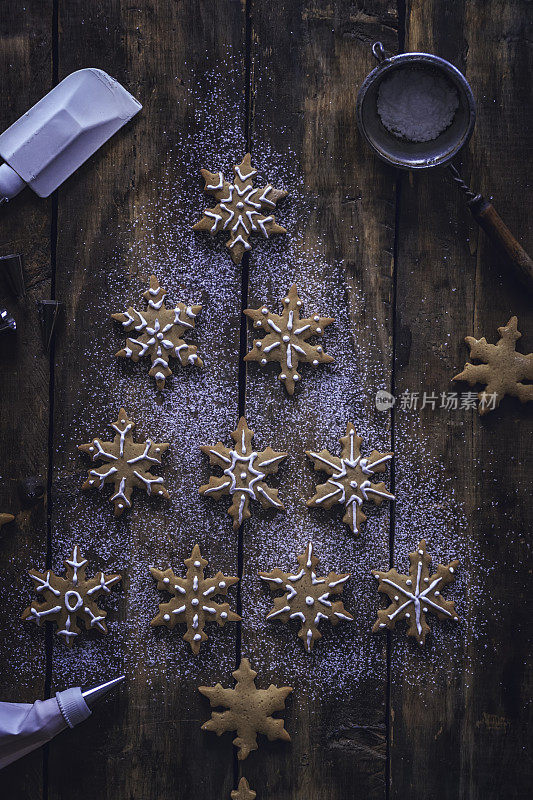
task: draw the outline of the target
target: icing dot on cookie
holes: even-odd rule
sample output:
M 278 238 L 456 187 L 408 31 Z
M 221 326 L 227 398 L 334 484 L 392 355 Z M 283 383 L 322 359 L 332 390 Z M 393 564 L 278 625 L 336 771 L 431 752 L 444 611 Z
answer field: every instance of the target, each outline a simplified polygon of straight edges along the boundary
M 169 614 L 165 614 L 163 618 L 164 618 L 165 621 L 169 621 L 170 620 L 170 616 Z
M 197 605 L 198 607 L 199 602 L 198 598 L 194 598 L 191 600 L 191 604 L 196 607 Z
M 255 345 L 259 350 L 262 346 L 262 344 L 261 340 L 257 340 L 255 343 Z
M 265 313 L 265 315 L 269 313 L 268 310 L 269 309 L 265 307 L 264 306 L 261 310 L 264 315 Z
M 295 381 L 298 381 L 300 377 L 298 373 L 295 373 L 293 377 L 294 382 Z
M 247 477 L 247 473 L 245 472 L 241 472 L 240 474 L 241 480 L 245 481 Z
M 219 588 L 223 588 L 222 589 L 226 587 L 226 583 L 225 581 L 221 581 L 220 583 L 219 581 Z
M 406 581 L 406 585 L 410 586 L 412 585 L 412 581 L 413 580 L 409 579 Z
M 279 377 L 281 381 L 282 380 L 286 380 L 286 375 L 285 373 L 281 373 Z
M 319 363 L 319 361 L 315 359 L 314 358 L 313 363 L 312 361 L 313 366 L 317 366 Z
M 197 560 L 195 561 L 194 562 L 194 566 L 198 568 L 199 567 L 201 566 L 201 562 Z
M 312 606 L 314 604 L 314 600 L 311 596 L 307 596 L 305 600 L 305 601 L 308 606 Z
M 289 304 L 290 303 L 290 299 L 288 297 L 284 298 L 284 304 Z
M 228 615 L 227 616 L 227 612 L 223 611 L 224 612 L 221 612 L 220 616 L 222 619 L 226 619 Z
M 163 578 L 163 581 L 166 585 L 167 584 L 171 581 L 170 580 L 168 577 L 164 577 L 166 578 Z
M 318 334 L 322 333 L 322 329 L 319 327 L 316 328 L 316 333 Z
M 319 322 L 320 318 L 318 315 L 315 315 L 314 317 L 314 321 L 317 322 Z
M 282 337 L 284 342 L 289 342 L 290 340 L 290 336 L 286 334 Z
M 266 365 L 267 364 L 267 360 L 266 358 L 262 358 L 260 363 L 263 365 Z

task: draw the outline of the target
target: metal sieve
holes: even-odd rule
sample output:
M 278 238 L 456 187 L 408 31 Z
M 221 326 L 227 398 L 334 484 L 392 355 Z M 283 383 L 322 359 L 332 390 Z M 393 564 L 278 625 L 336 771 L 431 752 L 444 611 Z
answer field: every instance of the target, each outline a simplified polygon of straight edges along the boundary
M 372 51 L 379 64 L 365 79 L 358 93 L 356 110 L 358 125 L 363 136 L 377 156 L 386 163 L 405 170 L 418 170 L 447 165 L 455 182 L 466 196 L 471 213 L 487 234 L 507 255 L 518 276 L 529 288 L 533 289 L 533 261 L 514 238 L 493 207 L 481 194 L 475 194 L 462 179 L 457 169 L 451 162 L 472 136 L 476 115 L 475 101 L 469 83 L 459 70 L 446 60 L 432 54 L 413 52 L 387 57 L 381 42 L 375 42 L 372 46 Z M 424 142 L 415 142 L 395 136 L 384 126 L 377 109 L 378 92 L 384 79 L 402 70 L 422 70 L 439 76 L 453 85 L 457 92 L 459 104 L 451 124 L 433 140 Z

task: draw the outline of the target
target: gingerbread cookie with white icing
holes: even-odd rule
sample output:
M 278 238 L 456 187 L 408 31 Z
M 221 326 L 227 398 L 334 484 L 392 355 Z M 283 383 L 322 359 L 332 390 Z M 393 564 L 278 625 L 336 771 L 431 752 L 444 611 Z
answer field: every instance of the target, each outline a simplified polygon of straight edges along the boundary
M 251 249 L 250 239 L 251 233 L 260 233 L 266 238 L 273 234 L 284 234 L 287 230 L 275 222 L 275 218 L 271 213 L 279 201 L 287 195 L 287 191 L 275 189 L 269 184 L 259 188 L 254 188 L 253 179 L 257 172 L 251 165 L 251 154 L 246 154 L 242 162 L 234 167 L 234 183 L 225 180 L 222 172 L 212 173 L 205 169 L 200 170 L 205 181 L 205 192 L 213 195 L 217 202 L 216 207 L 206 209 L 202 217 L 192 228 L 196 231 L 207 231 L 213 235 L 224 231 L 229 238 L 226 244 L 234 264 L 240 264 L 244 253 Z
M 238 530 L 243 521 L 250 518 L 250 500 L 258 500 L 264 508 L 273 507 L 283 511 L 284 506 L 278 497 L 278 490 L 267 485 L 265 478 L 269 475 L 277 472 L 280 462 L 287 457 L 287 453 L 274 451 L 269 447 L 262 451 L 255 451 L 252 446 L 254 432 L 248 428 L 245 417 L 240 418 L 236 431 L 230 433 L 235 443 L 235 448 L 228 448 L 220 442 L 213 446 L 201 446 L 201 450 L 209 457 L 211 464 L 221 468 L 223 472 L 222 476 L 211 476 L 208 484 L 201 486 L 199 490 L 201 495 L 210 496 L 216 501 L 225 495 L 230 495 L 233 499 L 228 511 L 233 520 L 233 530 Z
M 110 498 L 110 502 L 114 503 L 114 515 L 118 517 L 132 505 L 131 499 L 134 488 L 143 489 L 148 494 L 167 499 L 169 495 L 164 483 L 163 477 L 153 475 L 150 471 L 156 465 L 161 465 L 161 455 L 169 448 L 169 443 L 154 442 L 148 438 L 143 444 L 134 442 L 132 433 L 135 423 L 128 418 L 125 410 L 121 409 L 117 420 L 109 426 L 116 432 L 113 441 L 108 442 L 95 438 L 89 443 L 77 446 L 79 450 L 90 456 L 92 460 L 106 462 L 101 466 L 89 470 L 88 476 L 81 488 L 85 490 L 97 488 L 102 489 L 105 484 L 113 484 L 114 491 Z
M 204 576 L 208 561 L 202 556 L 199 545 L 195 545 L 189 558 L 184 561 L 187 571 L 185 578 L 178 577 L 171 568 L 160 570 L 150 566 L 151 575 L 157 580 L 157 588 L 172 595 L 170 601 L 159 605 L 159 614 L 150 622 L 152 626 L 165 626 L 171 629 L 178 625 L 186 625 L 187 629 L 183 637 L 190 645 L 191 649 L 195 655 L 199 653 L 202 642 L 207 641 L 208 637 L 204 630 L 206 623 L 215 622 L 222 627 L 228 622 L 241 620 L 240 616 L 231 610 L 228 603 L 214 603 L 214 596 L 227 596 L 228 588 L 239 581 L 238 577 L 228 576 L 219 571 L 212 579 Z
M 398 621 L 404 619 L 407 623 L 407 635 L 416 639 L 419 644 L 423 645 L 430 628 L 426 620 L 426 614 L 432 612 L 441 620 L 458 621 L 454 601 L 446 600 L 441 595 L 442 589 L 453 582 L 459 561 L 455 559 L 446 565 L 438 565 L 435 573 L 430 575 L 431 557 L 427 551 L 425 541 L 421 540 L 416 551 L 409 554 L 410 563 L 409 574 L 405 575 L 399 573 L 394 568 L 384 572 L 376 570 L 371 572 L 378 582 L 378 591 L 387 595 L 391 602 L 387 608 L 378 610 L 378 618 L 372 629 L 373 632 L 392 630 Z
M 108 632 L 105 619 L 108 613 L 97 606 L 95 600 L 100 595 L 109 593 L 111 587 L 123 579 L 120 574 L 97 573 L 93 578 L 87 578 L 85 574 L 88 560 L 82 557 L 77 544 L 73 549 L 71 556 L 65 560 L 66 577 L 58 576 L 51 569 L 41 573 L 33 569 L 29 573 L 35 584 L 35 589 L 40 598 L 39 602 L 34 603 L 27 607 L 22 615 L 22 619 L 34 620 L 39 627 L 45 622 L 55 622 L 57 626 L 57 634 L 70 649 L 81 632 L 77 620 L 82 621 L 86 629 L 105 634 Z
M 191 365 L 202 367 L 203 363 L 197 352 L 197 347 L 184 341 L 183 336 L 194 328 L 196 318 L 202 309 L 202 305 L 189 305 L 179 301 L 174 308 L 167 308 L 164 304 L 166 289 L 160 286 L 156 276 L 151 275 L 149 288 L 142 294 L 149 307 L 141 312 L 129 307 L 126 312 L 110 315 L 114 320 L 121 323 L 126 332 L 135 332 L 135 338 L 130 337 L 126 341 L 126 346 L 116 353 L 116 357 L 129 358 L 134 362 L 145 356 L 149 356 L 152 364 L 149 375 L 155 379 L 157 389 L 161 391 L 165 388 L 166 379 L 173 374 L 169 364 L 170 357 L 180 360 L 182 366 Z
M 264 338 L 255 340 L 252 349 L 245 357 L 245 361 L 257 361 L 264 367 L 270 362 L 278 362 L 280 366 L 279 378 L 290 395 L 294 394 L 295 385 L 301 378 L 298 368 L 300 362 L 309 363 L 315 368 L 320 365 L 333 362 L 334 358 L 325 352 L 321 345 L 311 345 L 307 340 L 314 336 L 322 336 L 325 328 L 334 322 L 334 318 L 324 317 L 316 313 L 307 318 L 300 318 L 302 302 L 298 295 L 297 286 L 293 284 L 283 302 L 283 309 L 280 315 L 274 314 L 265 306 L 255 309 L 245 309 L 244 313 L 253 320 L 255 329 L 262 329 L 266 334 Z
M 297 619 L 301 623 L 298 635 L 306 648 L 307 652 L 311 652 L 315 641 L 322 636 L 318 626 L 322 620 L 329 620 L 334 626 L 343 621 L 353 621 L 352 615 L 347 612 L 342 601 L 331 601 L 330 596 L 342 593 L 345 583 L 350 577 L 349 573 L 340 574 L 330 573 L 325 577 L 318 578 L 315 571 L 320 560 L 313 554 L 313 546 L 310 542 L 305 551 L 296 558 L 300 568 L 296 574 L 288 573 L 276 568 L 270 572 L 259 572 L 261 579 L 267 582 L 272 592 L 281 591 L 282 595 L 275 598 L 273 607 L 267 615 L 266 620 L 286 622 Z

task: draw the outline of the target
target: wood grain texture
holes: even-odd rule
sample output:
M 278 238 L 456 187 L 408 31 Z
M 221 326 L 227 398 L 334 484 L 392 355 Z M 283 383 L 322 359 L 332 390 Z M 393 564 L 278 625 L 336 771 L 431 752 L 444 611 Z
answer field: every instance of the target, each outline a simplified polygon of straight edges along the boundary
M 356 129 L 355 102 L 359 84 L 375 64 L 369 48 L 377 38 L 394 54 L 405 33 L 405 49 L 434 51 L 464 71 L 478 100 L 478 125 L 459 166 L 466 182 L 484 194 L 528 253 L 533 249 L 528 229 L 529 188 L 525 166 L 531 157 L 529 4 L 522 0 L 410 0 L 404 3 L 301 0 L 142 0 L 134 5 L 114 0 L 106 3 L 59 3 L 56 68 L 60 78 L 84 66 L 100 66 L 124 84 L 144 105 L 143 111 L 68 181 L 58 194 L 57 238 L 52 224 L 52 204 L 26 192 L 2 210 L 1 253 L 23 252 L 29 295 L 15 305 L 0 275 L 0 298 L 20 322 L 17 340 L 0 339 L 0 509 L 16 512 L 17 522 L 0 532 L 0 649 L 2 698 L 32 700 L 44 694 L 47 669 L 54 691 L 127 673 L 127 683 L 80 727 L 0 774 L 0 792 L 11 798 L 150 800 L 227 800 L 242 773 L 260 800 L 522 799 L 532 781 L 527 756 L 531 664 L 527 620 L 532 411 L 511 398 L 482 420 L 471 410 L 439 409 L 439 393 L 470 389 L 449 382 L 467 360 L 466 334 L 497 341 L 497 327 L 518 315 L 521 353 L 533 351 L 531 301 L 478 227 L 446 171 L 400 176 L 372 156 Z M 278 310 L 290 285 L 296 281 L 305 310 L 335 317 L 321 342 L 337 361 L 314 371 L 305 367 L 293 398 L 286 395 L 274 368 L 251 363 L 238 382 L 242 270 L 232 264 L 223 242 L 190 231 L 206 203 L 199 167 L 230 174 L 248 147 L 260 181 L 289 190 L 275 217 L 290 233 L 266 242 L 257 237 L 243 267 L 248 306 Z M 21 510 L 15 483 L 29 473 L 45 474 L 53 461 L 51 510 L 52 562 L 57 571 L 74 542 L 80 544 L 92 571 L 124 572 L 124 581 L 102 604 L 108 611 L 109 636 L 84 635 L 69 652 L 41 630 L 17 621 L 32 592 L 24 571 L 46 561 L 45 509 Z M 175 369 L 164 397 L 157 396 L 146 362 L 136 366 L 112 358 L 125 339 L 108 315 L 140 302 L 152 270 L 169 289 L 169 299 L 203 303 L 192 337 L 206 365 L 203 371 Z M 370 633 L 380 601 L 369 570 L 406 566 L 407 555 L 424 535 L 435 564 L 459 557 L 462 568 L 448 596 L 456 598 L 461 622 L 456 627 L 428 618 L 433 630 L 421 652 L 400 628 L 387 637 Z M 172 566 L 178 574 L 196 541 L 209 561 L 209 572 L 242 573 L 242 627 L 208 628 L 209 639 L 196 659 L 181 638 L 184 630 L 148 627 L 162 600 L 147 568 Z M 136 493 L 132 511 L 115 521 L 107 493 L 82 495 L 79 488 L 90 465 L 75 445 L 106 434 L 122 404 L 136 423 L 136 438 L 157 437 L 172 443 L 161 470 L 172 498 L 168 505 Z M 303 455 L 306 449 L 338 450 L 349 419 L 363 437 L 362 450 L 395 448 L 394 470 L 383 476 L 398 500 L 373 510 L 357 539 L 341 521 L 343 511 L 306 509 L 305 501 L 324 478 Z M 227 499 L 217 503 L 197 495 L 210 470 L 197 445 L 231 441 L 245 387 L 244 410 L 259 450 L 269 445 L 290 454 L 269 483 L 279 488 L 286 512 L 265 511 L 256 503 L 238 536 L 232 532 Z M 257 685 L 293 685 L 284 716 L 292 743 L 259 741 L 259 750 L 237 765 L 229 733 L 218 738 L 199 729 L 211 712 L 197 685 L 232 685 L 231 670 L 243 654 L 258 672 Z M 310 655 L 304 652 L 295 626 L 265 621 L 273 599 L 256 574 L 277 567 L 290 571 L 310 539 L 320 560 L 318 573 L 350 571 L 342 599 L 356 621 L 327 625 Z M 5 128 L 50 88 L 52 80 L 53 3 L 34 0 L 20 7 L 8 0 L 0 24 L 3 85 L 0 115 Z M 56 245 L 55 295 L 66 307 L 66 321 L 58 333 L 53 370 L 53 440 L 48 453 L 49 361 L 41 349 L 34 300 L 48 295 Z M 374 397 L 377 389 L 437 393 L 437 409 L 376 411 Z
M 206 480 L 208 465 L 198 446 L 227 436 L 237 417 L 237 382 L 241 276 L 228 261 L 224 246 L 192 233 L 191 226 L 206 204 L 200 172 L 203 158 L 222 148 L 214 138 L 209 153 L 200 152 L 208 130 L 244 129 L 243 49 L 244 17 L 240 3 L 148 1 L 137 4 L 66 4 L 60 7 L 59 77 L 87 64 L 97 64 L 125 85 L 144 105 L 143 111 L 92 158 L 60 192 L 57 256 L 57 294 L 66 304 L 67 327 L 57 349 L 54 444 L 53 545 L 54 563 L 60 563 L 66 547 L 79 540 L 91 559 L 92 568 L 124 572 L 122 587 L 109 600 L 110 635 L 99 640 L 87 635 L 67 658 L 60 642 L 54 643 L 53 684 L 94 682 L 125 671 L 127 683 L 80 728 L 50 748 L 49 798 L 179 798 L 228 796 L 233 785 L 232 745 L 200 731 L 210 712 L 196 686 L 215 684 L 225 663 L 235 667 L 237 626 L 213 627 L 199 657 L 194 657 L 181 637 L 185 629 L 150 628 L 149 623 L 164 600 L 148 571 L 151 564 L 181 573 L 195 543 L 199 543 L 214 575 L 218 568 L 230 575 L 237 573 L 237 543 L 224 508 L 199 498 L 198 486 Z M 142 308 L 141 295 L 153 270 L 169 292 L 169 299 L 203 304 L 192 339 L 205 361 L 204 370 L 175 368 L 164 397 L 158 397 L 145 361 L 137 367 L 113 357 L 126 338 L 108 316 L 131 305 Z M 122 404 L 137 424 L 135 434 L 141 441 L 147 436 L 172 443 L 161 468 L 172 502 L 165 504 L 136 492 L 132 511 L 115 521 L 106 492 L 81 495 L 80 485 L 90 463 L 76 452 L 76 445 L 107 433 Z M 226 107 L 210 108 L 207 101 L 213 82 L 221 81 L 236 119 L 225 119 Z M 79 773 L 92 777 L 80 784 Z
M 9 292 L 4 276 L 0 274 L 0 306 L 8 308 L 17 321 L 17 333 L 14 337 L 6 335 L 0 337 L 1 386 L 0 391 L 0 510 L 16 514 L 16 520 L 0 530 L 0 657 L 2 662 L 0 698 L 29 703 L 45 696 L 45 648 L 42 632 L 20 620 L 20 614 L 33 596 L 27 570 L 44 564 L 46 556 L 46 516 L 43 502 L 30 509 L 22 504 L 18 491 L 18 481 L 30 475 L 39 475 L 46 485 L 48 469 L 48 403 L 49 363 L 42 346 L 35 300 L 49 298 L 51 266 L 50 242 L 51 202 L 36 197 L 29 189 L 1 208 L 0 256 L 20 252 L 23 256 L 27 296 L 18 302 Z M 52 87 L 51 46 L 52 2 L 45 2 L 24 7 L 12 1 L 3 4 L 0 22 L 2 91 L 0 99 L 0 129 L 5 129 Z M 1 772 L 0 787 L 5 797 L 36 798 L 42 797 L 42 752 L 36 752 Z
M 372 612 L 366 599 L 372 593 L 371 559 L 388 557 L 389 511 L 386 505 L 370 519 L 357 540 L 342 522 L 339 507 L 327 513 L 306 508 L 305 501 L 325 476 L 313 471 L 304 450 L 326 447 L 337 454 L 348 421 L 353 421 L 369 449 L 389 446 L 388 415 L 379 415 L 373 403 L 376 388 L 390 388 L 392 325 L 392 253 L 394 234 L 395 176 L 385 175 L 364 149 L 356 126 L 355 105 L 358 86 L 373 66 L 370 45 L 378 37 L 391 49 L 397 48 L 395 11 L 387 3 L 368 3 L 363 14 L 350 3 L 280 2 L 251 5 L 253 94 L 252 121 L 252 156 L 264 179 L 290 192 L 276 216 L 289 230 L 288 236 L 251 251 L 249 306 L 264 304 L 277 313 L 290 286 L 296 281 L 303 302 L 302 315 L 316 313 L 336 317 L 320 343 L 337 361 L 329 367 L 301 368 L 302 379 L 293 397 L 287 396 L 274 368 L 248 365 L 246 411 L 250 425 L 261 434 L 261 442 L 289 452 L 288 462 L 279 469 L 280 494 L 288 510 L 283 514 L 268 514 L 258 508 L 244 528 L 244 599 L 243 654 L 250 657 L 263 682 L 294 686 L 284 717 L 293 742 L 289 745 L 260 741 L 260 750 L 241 766 L 252 787 L 267 797 L 335 800 L 348 797 L 385 798 L 386 731 L 385 726 L 386 666 L 384 643 L 368 635 Z M 311 539 L 320 562 L 318 575 L 332 571 L 354 573 L 343 593 L 346 608 L 354 613 L 355 621 L 333 628 L 324 622 L 323 635 L 310 654 L 305 653 L 294 622 L 284 625 L 264 621 L 272 605 L 268 591 L 257 583 L 257 571 L 275 567 L 296 572 L 296 558 Z
M 427 470 L 436 461 L 453 484 L 457 506 L 463 513 L 449 523 L 450 542 L 459 549 L 466 587 L 459 605 L 462 633 L 446 630 L 445 638 L 437 634 L 423 656 L 393 636 L 391 678 L 391 797 L 425 798 L 434 795 L 445 798 L 520 797 L 530 781 L 523 756 L 527 715 L 525 698 L 528 694 L 525 609 L 528 578 L 525 539 L 532 520 L 526 476 L 531 474 L 531 410 L 508 398 L 483 421 L 472 411 L 426 410 L 417 414 L 395 411 L 395 443 L 420 440 L 420 458 Z M 474 224 L 456 191 L 443 174 L 404 176 L 401 189 L 398 245 L 395 390 L 460 391 L 470 387 L 449 384 L 457 364 L 461 368 L 468 354 L 462 335 L 486 336 L 489 341 L 497 341 L 497 328 L 517 313 L 524 336 L 520 341 L 521 352 L 531 352 L 531 299 L 518 284 L 498 252 Z M 520 76 L 531 70 L 526 31 L 528 11 L 525 3 L 413 3 L 408 3 L 406 49 L 428 51 L 447 58 L 466 74 L 478 103 L 478 122 L 468 152 L 463 155 L 462 173 L 473 188 L 488 197 L 527 251 L 527 181 L 521 166 L 532 151 L 526 116 L 531 99 Z M 396 535 L 394 556 L 399 562 L 416 543 L 417 531 L 409 543 L 404 535 Z M 445 552 L 431 553 L 442 563 L 452 554 L 444 532 L 434 531 L 433 538 Z M 431 551 L 432 530 L 426 536 Z

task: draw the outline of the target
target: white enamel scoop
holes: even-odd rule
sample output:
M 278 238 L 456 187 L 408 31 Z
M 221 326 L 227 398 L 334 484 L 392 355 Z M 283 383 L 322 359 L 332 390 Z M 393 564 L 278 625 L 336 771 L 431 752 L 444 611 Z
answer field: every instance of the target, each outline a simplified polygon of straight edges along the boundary
M 28 185 L 41 197 L 47 197 L 56 189 L 102 145 L 141 109 L 142 105 L 114 79 L 102 70 L 86 67 L 69 75 L 0 135 L 0 155 L 4 162 L 0 167 L 0 202 L 7 202 Z

